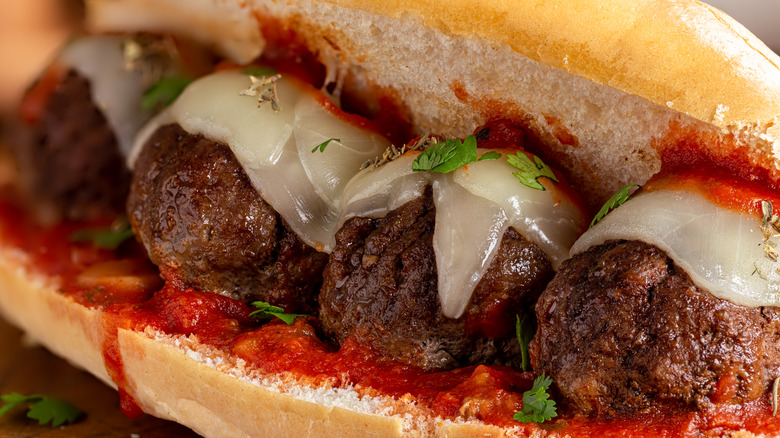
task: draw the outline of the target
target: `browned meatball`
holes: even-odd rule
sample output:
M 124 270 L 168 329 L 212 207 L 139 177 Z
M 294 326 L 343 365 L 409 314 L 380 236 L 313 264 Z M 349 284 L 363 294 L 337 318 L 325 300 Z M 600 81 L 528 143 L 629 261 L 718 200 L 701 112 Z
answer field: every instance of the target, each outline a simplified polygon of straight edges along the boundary
M 320 299 L 320 315 L 325 332 L 342 343 L 349 335 L 370 344 L 385 355 L 428 369 L 444 369 L 476 363 L 502 363 L 519 366 L 521 362 L 518 342 L 514 335 L 515 318 L 536 300 L 553 273 L 549 260 L 541 250 L 511 229 L 506 232 L 499 252 L 477 288 L 464 315 L 457 319 L 446 318 L 442 313 L 437 290 L 437 272 L 432 240 L 434 228 L 435 212 L 430 190 L 424 196 L 406 204 L 381 219 L 355 218 L 348 220 L 336 235 L 337 243 L 325 272 Z
M 577 255 L 565 263 L 538 301 L 536 309 L 539 327 L 531 346 L 532 363 L 535 370 L 550 375 L 565 401 L 574 412 L 602 416 L 636 412 L 663 405 L 705 407 L 714 402 L 736 402 L 755 399 L 765 394 L 772 380 L 780 374 L 780 315 L 777 308 L 747 308 L 713 296 L 699 287 L 657 247 L 637 241 L 622 242 L 612 241 Z
M 186 132 L 177 125 L 161 127 L 147 142 L 136 163 L 128 206 L 130 220 L 136 234 L 146 247 L 151 259 L 168 278 L 178 277 L 192 287 L 250 301 L 257 300 L 266 301 L 292 312 L 310 313 L 316 310 L 316 295 L 327 256 L 304 244 L 275 211 L 257 192 L 228 146 Z
M 72 70 L 67 72 L 51 93 L 37 119 L 19 125 L 10 143 L 19 166 L 24 188 L 33 199 L 41 214 L 51 220 L 62 218 L 78 220 L 118 214 L 123 211 L 130 180 L 130 173 L 119 150 L 116 137 L 103 114 L 93 101 L 90 82 Z

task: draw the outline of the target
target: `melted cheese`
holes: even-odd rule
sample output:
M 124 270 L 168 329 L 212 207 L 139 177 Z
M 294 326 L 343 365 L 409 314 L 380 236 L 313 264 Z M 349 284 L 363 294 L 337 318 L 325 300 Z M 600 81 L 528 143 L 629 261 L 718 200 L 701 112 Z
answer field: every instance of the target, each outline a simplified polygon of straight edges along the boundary
M 100 108 L 116 137 L 121 151 L 127 155 L 132 147 L 134 136 L 152 114 L 142 110 L 141 101 L 145 88 L 142 76 L 139 72 L 129 70 L 125 68 L 122 37 L 101 36 L 103 37 L 86 37 L 75 40 L 65 47 L 59 61 L 65 66 L 73 69 L 90 81 L 93 101 Z
M 436 209 L 436 223 L 433 240 L 437 264 L 439 293 L 443 313 L 449 317 L 456 318 L 462 315 L 476 286 L 490 265 L 499 248 L 504 233 L 509 226 L 536 244 L 547 254 L 556 269 L 568 255 L 568 250 L 584 229 L 585 217 L 576 204 L 552 183 L 547 191 L 534 190 L 523 185 L 512 174 L 516 170 L 503 159 L 479 161 L 448 174 L 411 171 L 417 153 L 408 153 L 398 159 L 376 169 L 365 169 L 350 181 L 345 189 L 341 222 L 353 216 L 382 217 L 392 210 L 422 194 L 426 185 L 432 184 Z M 480 155 L 487 151 L 479 150 Z
M 512 227 L 547 253 L 556 268 L 566 256 L 571 245 L 584 228 L 585 218 L 574 202 L 552 184 L 548 191 L 538 191 L 522 185 L 511 173 L 516 170 L 503 159 L 477 162 L 448 174 L 412 171 L 412 163 L 418 153 L 410 152 L 383 166 L 358 171 L 361 163 L 380 155 L 390 144 L 381 136 L 348 123 L 324 108 L 312 90 L 292 79 L 283 78 L 276 84 L 281 112 L 274 112 L 269 103 L 257 108 L 257 100 L 238 93 L 251 85 L 248 76 L 236 72 L 221 72 L 193 82 L 171 107 L 145 127 L 139 135 L 130 158 L 132 162 L 151 134 L 164 124 L 176 122 L 185 130 L 229 145 L 262 196 L 306 243 L 327 252 L 333 249 L 337 229 L 350 217 L 380 217 L 423 194 L 426 186 L 432 186 L 436 211 L 436 223 L 433 240 L 437 264 L 439 292 L 443 313 L 452 319 L 462 316 L 474 290 L 495 256 L 506 228 Z M 330 138 L 340 139 L 330 143 L 324 153 L 311 151 L 315 146 Z
M 331 251 L 335 243 L 335 232 L 338 224 L 341 195 L 346 184 L 358 171 L 362 163 L 379 155 L 389 146 L 389 142 L 374 132 L 360 128 L 341 119 L 323 107 L 314 90 L 291 78 L 280 79 L 276 85 L 280 111 L 276 113 L 268 103 L 258 108 L 257 99 L 239 94 L 251 85 L 248 75 L 233 71 L 227 71 L 207 76 L 191 84 L 169 108 L 144 128 L 139 135 L 130 158 L 131 166 L 148 137 L 164 124 L 176 122 L 186 131 L 229 145 L 254 185 L 265 199 L 287 222 L 303 241 L 312 246 L 327 251 Z M 324 152 L 311 152 L 314 147 L 331 138 L 340 140 L 330 142 Z
M 613 239 L 639 240 L 660 247 L 683 269 L 687 272 L 695 283 L 717 297 L 745 306 L 777 306 L 780 302 L 780 263 L 773 261 L 764 254 L 764 238 L 760 229 L 761 217 L 725 209 L 714 204 L 700 194 L 678 190 L 664 190 L 642 193 L 612 212 L 577 241 L 571 251 L 572 255 Z
M 487 160 L 473 163 L 452 173 L 453 180 L 474 195 L 487 199 L 502 208 L 513 228 L 538 246 L 547 254 L 556 270 L 564 260 L 568 258 L 568 252 L 572 245 L 585 229 L 586 220 L 583 213 L 569 197 L 558 185 L 544 178 L 540 180 L 547 190 L 535 190 L 521 184 L 513 174 L 517 169 L 509 165 L 504 158 L 497 160 Z

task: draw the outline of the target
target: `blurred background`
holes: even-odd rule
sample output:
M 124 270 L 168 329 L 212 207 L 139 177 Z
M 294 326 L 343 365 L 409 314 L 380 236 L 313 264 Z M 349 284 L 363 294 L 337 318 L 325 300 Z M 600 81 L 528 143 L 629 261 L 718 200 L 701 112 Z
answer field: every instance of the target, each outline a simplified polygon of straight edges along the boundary
M 704 2 L 724 11 L 748 28 L 778 54 L 780 54 L 780 6 L 780 0 L 706 0 Z
M 56 50 L 76 27 L 82 14 L 82 8 L 80 0 L 0 0 L 0 113 L 16 100 L 27 83 L 41 71 Z

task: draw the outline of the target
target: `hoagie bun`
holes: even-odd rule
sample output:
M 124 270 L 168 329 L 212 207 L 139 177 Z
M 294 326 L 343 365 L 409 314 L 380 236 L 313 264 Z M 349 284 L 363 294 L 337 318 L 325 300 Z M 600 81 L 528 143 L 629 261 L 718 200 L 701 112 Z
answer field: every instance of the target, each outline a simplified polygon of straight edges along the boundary
M 544 245 L 545 238 L 570 247 L 599 206 L 622 186 L 645 183 L 660 172 L 673 173 L 689 163 L 740 168 L 735 178 L 766 184 L 768 193 L 777 188 L 780 102 L 780 59 L 731 18 L 698 2 L 668 1 L 637 4 L 592 2 L 445 2 L 302 1 L 298 2 L 211 0 L 190 1 L 90 0 L 86 25 L 93 34 L 151 33 L 169 35 L 206 46 L 231 63 L 244 66 L 257 60 L 312 59 L 323 66 L 321 88 L 332 103 L 326 104 L 310 85 L 288 85 L 285 70 L 278 89 L 296 88 L 294 100 L 280 97 L 281 114 L 328 113 L 349 126 L 335 134 L 316 133 L 333 143 L 307 154 L 320 141 L 297 144 L 296 158 L 273 171 L 266 162 L 289 159 L 271 139 L 268 146 L 244 146 L 231 123 L 247 115 L 247 125 L 275 115 L 268 103 L 255 112 L 257 101 L 236 93 L 255 84 L 235 70 L 204 75 L 183 91 L 180 99 L 151 119 L 126 155 L 135 173 L 128 212 L 134 231 L 165 279 L 164 288 L 149 278 L 148 267 L 139 273 L 120 263 L 103 272 L 86 263 L 64 274 L 40 267 L 29 246 L 9 242 L 3 253 L 3 282 L 8 285 L 0 296 L 2 314 L 48 348 L 119 388 L 127 413 L 139 410 L 182 423 L 205 436 L 528 436 L 625 430 L 648 434 L 659 424 L 636 419 L 648 411 L 624 412 L 578 409 L 574 398 L 558 400 L 562 420 L 537 426 L 488 415 L 498 399 L 467 394 L 447 416 L 419 391 L 400 394 L 341 376 L 322 377 L 290 370 L 267 372 L 273 367 L 246 349 L 260 349 L 268 334 L 252 324 L 245 307 L 222 300 L 251 301 L 241 288 L 254 287 L 255 279 L 222 287 L 202 279 L 214 265 L 213 257 L 182 254 L 162 226 L 144 223 L 155 205 L 168 205 L 163 190 L 139 180 L 172 171 L 179 193 L 193 191 L 180 171 L 186 158 L 167 159 L 168 142 L 160 132 L 173 132 L 174 143 L 212 148 L 211 142 L 228 145 L 234 160 L 221 161 L 217 169 L 239 169 L 275 213 L 264 213 L 309 252 L 280 268 L 275 262 L 262 265 L 261 284 L 268 272 L 277 272 L 289 296 L 305 295 L 288 275 L 297 264 L 325 270 L 321 305 L 364 279 L 360 270 L 349 268 L 350 258 L 362 257 L 362 270 L 388 262 L 344 236 L 372 227 L 364 241 L 392 240 L 386 229 L 422 227 L 423 219 L 402 219 L 404 208 L 414 208 L 465 236 L 482 224 L 491 247 L 529 241 L 544 253 L 528 296 L 511 304 L 528 315 L 554 269 L 567 269 L 566 253 Z M 403 365 L 468 373 L 472 381 L 517 379 L 498 390 L 505 410 L 521 405 L 533 375 L 480 365 L 504 362 L 518 368 L 514 331 L 514 314 L 501 316 L 504 327 L 481 325 L 477 331 L 499 333 L 464 350 L 462 345 L 473 340 L 469 321 L 440 332 L 434 323 L 422 329 L 438 340 L 406 343 L 402 317 L 388 325 L 384 314 L 356 317 L 356 333 L 339 334 L 349 324 L 337 310 L 325 318 L 298 318 L 289 330 L 316 334 L 324 344 L 335 338 L 341 346 L 365 343 Z M 360 153 L 344 139 L 357 125 L 360 138 L 386 137 L 394 127 L 380 121 L 386 111 L 413 136 L 464 139 L 473 133 L 481 147 L 507 125 L 522 133 L 522 142 L 487 148 L 509 156 L 522 147 L 553 167 L 541 206 L 512 209 L 492 195 L 502 191 L 479 180 L 511 168 L 502 161 L 473 162 L 446 175 L 412 173 L 407 167 L 422 150 L 413 150 L 385 164 L 351 171 L 316 169 L 329 152 Z M 418 320 L 473 318 L 494 295 L 478 282 L 502 269 L 489 264 L 510 258 L 510 248 L 468 263 L 482 266 L 476 279 L 456 263 L 471 256 L 461 240 L 449 241 L 423 229 L 416 240 L 433 244 L 418 250 L 435 252 L 433 299 L 438 307 Z M 763 391 L 759 397 L 723 399 L 742 407 L 734 415 L 725 404 L 686 406 L 699 432 L 771 434 L 777 425 L 766 411 L 771 397 Z M 309 193 L 327 221 L 292 220 L 270 186 L 292 168 L 312 185 L 286 193 Z M 500 212 L 504 219 L 473 219 L 467 229 L 446 206 L 461 200 L 458 208 Z M 86 294 L 104 279 L 115 286 L 119 278 L 138 278 L 142 286 L 119 287 L 110 300 Z M 237 111 L 221 118 L 204 116 L 222 96 L 222 83 L 240 83 L 225 105 Z M 220 310 L 194 314 L 165 307 L 182 295 Z M 562 232 L 524 230 L 520 224 L 534 215 L 555 218 Z M 203 223 L 217 223 L 222 216 L 250 217 L 238 209 L 225 212 L 216 207 L 197 207 Z M 204 314 L 224 325 L 225 346 L 216 331 L 197 325 Z M 207 252 L 219 245 L 229 248 L 244 237 L 214 238 Z M 333 105 L 359 108 L 361 122 L 352 121 Z M 541 366 L 544 349 L 531 344 L 532 364 Z M 376 156 L 395 139 L 390 135 L 371 146 Z M 448 286 L 443 269 L 467 274 Z M 13 242 L 12 220 L 4 220 L 2 234 Z M 290 127 L 299 139 L 312 121 Z M 324 252 L 331 255 L 327 267 L 312 261 Z M 198 288 L 230 297 L 203 298 Z M 400 283 L 416 276 L 390 272 Z M 381 342 L 377 333 L 399 330 Z M 742 212 L 755 215 L 755 200 Z M 581 415 L 597 415 L 594 427 Z M 241 254 L 236 264 L 255 264 Z M 332 177 L 332 187 L 316 183 Z M 209 233 L 209 226 L 187 234 Z M 280 153 L 259 156 L 258 149 Z M 323 355 L 338 347 L 327 343 Z M 445 251 L 458 260 L 442 260 Z M 367 283 L 382 278 L 369 273 Z M 307 234 L 307 227 L 326 229 Z

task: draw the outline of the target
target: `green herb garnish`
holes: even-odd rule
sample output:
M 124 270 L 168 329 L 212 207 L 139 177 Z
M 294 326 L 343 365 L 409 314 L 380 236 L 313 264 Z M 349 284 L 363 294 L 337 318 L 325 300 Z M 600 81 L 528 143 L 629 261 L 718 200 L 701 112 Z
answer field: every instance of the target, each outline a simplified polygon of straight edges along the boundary
M 288 325 L 293 323 L 296 317 L 304 317 L 309 315 L 301 314 L 291 314 L 285 313 L 284 309 L 270 304 L 266 302 L 258 301 L 254 301 L 250 305 L 259 309 L 254 311 L 249 316 L 264 319 L 270 319 L 274 317 L 278 318 L 283 321 Z
M 110 227 L 100 228 L 91 228 L 78 230 L 71 234 L 70 239 L 73 242 L 91 242 L 95 247 L 103 249 L 114 250 L 118 248 L 121 244 L 133 236 L 133 231 L 126 217 L 122 216 L 115 221 Z
M 241 71 L 242 74 L 249 75 L 257 77 L 267 76 L 271 75 L 276 74 L 276 70 L 270 67 L 256 66 L 249 66 Z
M 532 422 L 541 423 L 545 421 L 550 420 L 557 415 L 555 402 L 549 399 L 549 395 L 547 391 L 552 382 L 551 378 L 543 374 L 536 378 L 531 389 L 523 393 L 523 408 L 512 417 L 517 421 L 527 423 Z
M 531 371 L 530 360 L 528 346 L 530 342 L 534 337 L 535 331 L 533 326 L 528 319 L 526 314 L 522 319 L 516 314 L 517 321 L 516 324 L 516 336 L 521 348 L 522 367 L 522 371 Z
M 520 182 L 528 187 L 538 190 L 546 190 L 542 184 L 537 180 L 543 176 L 557 183 L 558 181 L 551 169 L 537 156 L 533 155 L 533 160 L 522 151 L 518 151 L 515 155 L 507 155 L 507 163 L 520 170 L 517 172 L 513 172 L 513 175 L 520 180 Z
M 487 160 L 491 160 L 498 159 L 502 156 L 500 152 L 494 151 L 489 151 L 481 155 L 478 159 L 478 161 Z
M 20 405 L 28 403 L 30 404 L 27 417 L 38 421 L 40 425 L 51 423 L 52 427 L 58 427 L 66 423 L 72 423 L 85 413 L 68 402 L 59 399 L 40 395 L 27 396 L 17 393 L 1 395 L 0 398 L 5 404 L 0 409 L 0 417 Z
M 612 196 L 601 208 L 592 221 L 589 226 L 589 228 L 593 226 L 604 218 L 611 210 L 616 208 L 624 203 L 630 198 L 629 191 L 634 187 L 642 187 L 637 184 L 632 184 L 623 188 Z
M 193 80 L 182 76 L 168 76 L 162 78 L 152 85 L 143 95 L 141 103 L 142 108 L 147 111 L 152 111 L 156 109 L 170 105 L 183 91 Z
M 314 153 L 319 149 L 320 153 L 324 152 L 329 143 L 333 141 L 339 142 L 342 140 L 335 138 L 330 138 L 324 142 L 314 147 L 311 152 Z
M 493 151 L 487 152 L 478 158 L 477 155 L 477 143 L 474 135 L 466 137 L 463 141 L 456 139 L 450 139 L 437 143 L 420 153 L 413 163 L 412 168 L 413 171 L 429 171 L 441 173 L 448 173 L 453 171 L 470 163 L 487 159 L 496 159 L 500 157 L 500 153 Z

